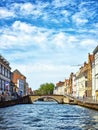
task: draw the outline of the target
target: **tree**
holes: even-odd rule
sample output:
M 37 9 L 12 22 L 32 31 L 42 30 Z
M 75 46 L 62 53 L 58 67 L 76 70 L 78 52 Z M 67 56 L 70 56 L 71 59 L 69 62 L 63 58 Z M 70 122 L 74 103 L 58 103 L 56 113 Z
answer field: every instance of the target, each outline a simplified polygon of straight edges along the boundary
M 53 94 L 54 86 L 54 84 L 52 83 L 44 83 L 46 84 L 41 84 L 39 89 L 38 90 L 38 94 L 41 95 L 48 95 Z

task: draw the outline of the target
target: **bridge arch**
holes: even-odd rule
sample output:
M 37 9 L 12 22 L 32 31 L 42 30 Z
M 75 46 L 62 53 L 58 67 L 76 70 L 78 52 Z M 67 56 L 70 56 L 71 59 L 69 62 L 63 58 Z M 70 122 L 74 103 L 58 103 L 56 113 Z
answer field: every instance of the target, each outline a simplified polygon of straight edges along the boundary
M 48 99 L 52 99 L 56 102 L 59 103 L 59 102 L 56 98 L 49 96 L 42 96 L 38 97 L 32 101 L 35 102 L 39 100 L 39 99 L 43 99 L 47 98 Z
M 29 97 L 32 103 L 38 100 L 38 99 L 45 98 L 49 98 L 54 100 L 58 103 L 64 103 L 64 99 L 65 100 L 63 95 L 40 95 L 42 96 L 36 95 L 30 95 Z M 66 100 L 68 103 L 67 97 Z

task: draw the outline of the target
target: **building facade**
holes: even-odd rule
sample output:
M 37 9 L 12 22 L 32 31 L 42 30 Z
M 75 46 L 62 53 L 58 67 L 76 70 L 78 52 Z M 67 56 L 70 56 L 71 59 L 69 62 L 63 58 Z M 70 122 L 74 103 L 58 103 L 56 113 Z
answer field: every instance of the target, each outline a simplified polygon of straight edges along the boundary
M 83 98 L 84 94 L 86 98 L 87 96 L 87 79 L 88 69 L 88 65 L 85 61 L 83 68 L 82 66 L 80 69 L 76 74 L 76 80 L 75 78 L 76 86 L 76 92 L 77 90 L 76 95 L 76 96 L 80 98 Z
M 75 98 L 76 96 L 77 91 L 76 86 L 76 75 L 74 74 L 72 78 L 72 94 Z
M 21 96 L 27 95 L 26 94 L 26 90 L 27 92 L 26 85 L 26 77 L 22 74 L 20 74 L 22 73 L 18 71 L 20 70 L 15 69 L 17 70 L 13 71 L 13 83 L 15 84 L 16 88 L 16 92 Z
M 64 82 L 59 81 L 54 88 L 54 92 L 52 93 L 59 95 L 64 95 L 65 91 L 65 89 Z
M 11 92 L 12 91 L 10 86 L 11 80 L 11 68 L 9 63 L 1 54 L 0 57 L 0 91 L 5 92 L 6 91 Z
M 65 90 L 64 88 L 65 95 L 66 93 L 67 95 L 70 93 L 69 80 L 70 79 L 65 79 L 64 86 Z
M 71 73 L 69 79 L 69 86 L 70 90 L 69 94 L 72 94 L 73 92 L 73 87 L 72 89 L 73 85 L 73 79 L 74 75 L 75 74 Z
M 94 56 L 94 62 L 92 64 L 92 93 L 93 99 L 94 99 L 98 100 L 98 45 L 94 50 L 93 52 Z
M 92 98 L 92 64 L 94 60 L 94 55 L 92 54 L 88 54 L 88 68 L 87 81 L 87 96 L 88 98 Z

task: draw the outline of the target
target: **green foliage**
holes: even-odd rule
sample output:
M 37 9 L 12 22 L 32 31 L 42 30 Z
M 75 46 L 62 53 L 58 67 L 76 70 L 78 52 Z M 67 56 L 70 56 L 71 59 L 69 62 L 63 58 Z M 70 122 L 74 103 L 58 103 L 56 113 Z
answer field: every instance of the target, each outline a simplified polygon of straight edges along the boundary
M 54 86 L 54 84 L 52 83 L 44 83 L 46 84 L 41 84 L 39 89 L 38 90 L 38 94 L 41 95 L 48 95 L 53 94 Z

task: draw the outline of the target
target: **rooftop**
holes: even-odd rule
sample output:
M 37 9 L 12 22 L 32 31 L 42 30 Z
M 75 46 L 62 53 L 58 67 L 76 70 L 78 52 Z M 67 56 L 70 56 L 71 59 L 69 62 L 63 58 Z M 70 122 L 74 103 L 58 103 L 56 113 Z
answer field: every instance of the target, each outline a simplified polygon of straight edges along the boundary
M 7 65 L 11 64 L 0 54 L 0 59 Z
M 98 51 L 98 44 L 97 46 L 94 50 L 93 52 L 95 55 Z
M 55 85 L 58 87 L 62 87 L 64 84 L 64 82 L 60 81 Z

